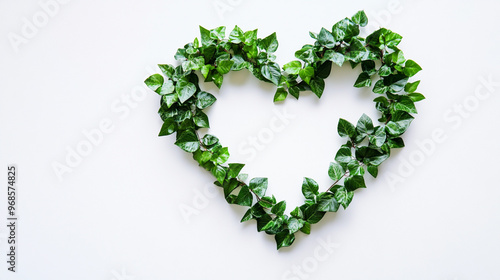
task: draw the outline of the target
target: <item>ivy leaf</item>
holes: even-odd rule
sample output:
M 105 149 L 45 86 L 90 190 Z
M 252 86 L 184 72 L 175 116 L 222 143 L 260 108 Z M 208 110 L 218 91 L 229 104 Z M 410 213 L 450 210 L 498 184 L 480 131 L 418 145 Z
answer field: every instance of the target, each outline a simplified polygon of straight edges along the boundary
M 221 26 L 214 29 L 210 30 L 210 38 L 216 40 L 223 40 L 225 36 L 225 31 L 226 27 L 225 26 Z
M 216 69 L 219 73 L 223 75 L 223 74 L 227 74 L 231 69 L 234 64 L 234 61 L 232 60 L 220 60 L 217 65 Z
M 329 177 L 334 181 L 339 181 L 345 174 L 345 172 L 343 168 L 339 163 L 335 162 L 330 162 L 328 173 Z
M 345 60 L 345 59 L 344 55 L 338 52 L 336 52 L 333 50 L 326 50 L 324 55 L 323 58 L 325 60 L 329 60 L 341 67 L 343 64 Z
M 417 64 L 417 63 L 412 60 L 407 60 L 403 69 L 403 73 L 408 77 L 412 77 L 413 76 L 417 73 L 423 69 Z
M 204 91 L 200 91 L 199 93 L 198 91 L 196 102 L 196 107 L 200 109 L 204 109 L 212 105 L 216 100 L 215 96 L 209 93 Z
M 301 71 L 302 66 L 301 62 L 296 60 L 288 63 L 283 66 L 283 70 L 289 74 L 296 75 L 294 74 L 299 74 L 300 69 Z
M 378 174 L 378 166 L 370 165 L 368 165 L 367 170 L 374 178 L 376 178 Z
M 249 46 L 255 44 L 255 42 L 257 39 L 257 29 L 254 30 L 245 32 L 244 35 L 244 41 L 243 41 L 245 45 Z
M 335 160 L 340 163 L 347 163 L 351 161 L 352 157 L 352 153 L 350 148 L 348 147 L 341 147 L 338 151 L 335 157 Z
M 219 143 L 219 139 L 215 136 L 210 134 L 206 134 L 201 140 L 202 144 L 206 147 L 210 147 L 215 145 L 215 144 Z
M 252 208 L 249 208 L 245 213 L 241 220 L 240 221 L 240 222 L 244 222 L 252 219 L 253 217 Z
M 412 83 L 407 83 L 404 88 L 405 92 L 410 93 L 411 93 L 415 92 L 417 88 L 420 83 L 420 81 L 416 81 Z
M 287 226 L 290 232 L 290 233 L 294 233 L 298 231 L 299 229 L 303 227 L 305 221 L 297 219 L 298 218 L 290 218 L 288 221 Z
M 215 176 L 217 181 L 222 184 L 223 183 L 226 176 L 226 171 L 222 166 L 218 165 L 214 165 L 213 169 L 211 171 L 214 176 Z M 228 197 L 229 199 L 229 196 Z
M 377 146 L 377 147 L 381 147 L 385 142 L 386 138 L 386 135 L 385 130 L 383 126 L 378 126 L 375 130 L 374 134 L 368 136 L 369 140 L 369 142 Z
M 344 119 L 340 118 L 338 124 L 337 128 L 338 134 L 342 137 L 347 137 L 352 138 L 355 134 L 355 127 L 348 121 Z
M 407 129 L 414 118 L 414 117 L 404 111 L 396 111 L 392 116 L 391 120 L 389 121 L 385 127 L 387 132 L 391 135 L 396 136 L 398 136 L 404 133 Z
M 345 187 L 341 186 L 339 186 L 335 191 L 335 198 L 343 207 L 345 209 L 348 207 L 351 202 L 353 198 L 354 192 L 352 191 L 348 191 Z
M 200 110 L 199 109 L 193 117 L 193 120 L 197 127 L 204 128 L 210 128 L 209 123 L 208 116 L 202 111 Z
M 366 188 L 365 182 L 363 176 L 359 175 L 355 175 L 353 176 L 349 176 L 349 177 L 345 179 L 344 183 L 345 187 L 348 191 L 353 191 L 359 188 Z
M 229 168 L 227 174 L 227 176 L 230 180 L 230 178 L 236 178 L 239 174 L 244 166 L 244 164 L 236 163 L 232 163 L 228 164 Z
M 168 64 L 158 64 L 158 66 L 162 72 L 165 76 L 171 79 L 172 78 L 175 71 L 174 67 L 172 65 Z
M 284 101 L 286 98 L 288 94 L 288 92 L 282 87 L 278 87 L 274 96 L 273 101 L 275 102 Z
M 274 53 L 277 49 L 279 44 L 278 43 L 276 35 L 276 32 L 275 32 L 270 35 L 259 41 L 259 47 L 269 53 Z
M 312 92 L 319 98 L 321 98 L 322 95 L 325 87 L 325 83 L 323 79 L 316 77 L 314 77 L 310 82 L 310 87 Z
M 177 82 L 176 87 L 176 91 L 179 97 L 179 100 L 183 103 L 191 97 L 196 91 L 196 86 L 192 83 L 184 79 L 182 79 Z
M 185 151 L 190 153 L 194 152 L 199 149 L 199 144 L 198 139 L 194 131 L 190 130 L 186 130 L 179 134 L 179 135 L 176 140 L 175 144 Z
M 242 206 L 249 206 L 249 208 L 252 204 L 253 198 L 251 193 L 249 190 L 248 186 L 244 185 L 245 186 L 242 186 L 236 199 L 235 203 Z
M 411 93 L 407 95 L 413 102 L 417 102 L 425 99 L 425 96 L 419 93 L 414 92 L 412 93 Z
M 364 72 L 361 72 L 354 84 L 354 87 L 360 88 L 361 87 L 367 87 L 371 86 L 372 81 L 368 73 Z
M 257 196 L 261 198 L 264 197 L 265 194 L 268 186 L 268 179 L 266 178 L 258 177 L 250 180 L 249 187 Z
M 277 249 L 279 249 L 283 247 L 287 247 L 291 245 L 294 242 L 295 238 L 294 234 L 289 233 L 289 231 L 288 230 L 284 230 L 275 235 L 276 245 L 277 243 Z
M 319 200 L 318 205 L 317 211 L 334 212 L 338 211 L 339 206 L 339 202 L 335 199 L 334 194 L 330 193 L 322 193 Z
M 166 94 L 162 96 L 163 103 L 164 101 L 169 109 L 173 104 L 179 100 L 177 93 L 173 93 L 171 94 Z
M 144 81 L 144 82 L 151 90 L 155 91 L 163 85 L 164 81 L 164 79 L 162 75 L 158 74 L 153 74 Z
M 311 79 L 314 75 L 314 68 L 310 66 L 308 66 L 303 69 L 300 70 L 299 73 L 300 78 L 308 84 L 310 84 L 309 83 Z
M 378 72 L 379 76 L 384 77 L 389 75 L 392 74 L 392 71 L 391 67 L 386 65 L 382 65 L 379 70 Z
M 237 44 L 240 43 L 245 40 L 244 32 L 237 26 L 235 26 L 233 30 L 231 32 L 229 36 L 229 42 Z
M 286 201 L 282 201 L 276 204 L 271 208 L 271 212 L 276 215 L 279 216 L 283 215 L 285 210 L 286 210 Z
M 278 64 L 273 62 L 271 62 L 261 67 L 261 72 L 264 77 L 276 85 L 278 85 L 281 77 L 281 73 L 280 68 Z
M 348 170 L 350 175 L 359 175 L 363 176 L 365 171 L 364 170 L 364 169 L 356 159 L 352 159 L 347 165 Z
M 158 136 L 162 136 L 169 135 L 176 131 L 177 127 L 177 125 L 175 121 L 171 118 L 170 118 L 166 120 L 165 120 L 162 126 Z
M 302 187 L 302 192 L 305 198 L 309 199 L 313 199 L 318 193 L 319 186 L 318 185 L 314 180 L 310 178 L 304 177 Z
M 359 134 L 363 134 L 364 135 L 373 133 L 374 129 L 373 123 L 370 117 L 369 117 L 365 114 L 363 114 L 358 121 L 356 126 L 356 130 L 357 130 Z
M 362 10 L 360 11 L 359 11 L 352 17 L 352 21 L 357 24 L 363 27 L 367 25 L 368 21 L 368 19 L 364 11 Z
M 359 27 L 355 24 L 350 19 L 346 18 L 336 23 L 332 28 L 332 32 L 335 42 L 339 42 L 343 40 L 348 41 L 353 37 L 358 35 L 359 33 Z
M 318 36 L 318 42 L 323 46 L 327 48 L 331 48 L 335 47 L 335 42 L 332 33 L 327 30 L 324 28 L 322 28 Z
M 212 155 L 212 160 L 217 164 L 222 164 L 226 162 L 229 158 L 230 155 L 227 147 L 226 147 L 219 149 L 217 152 Z
M 406 96 L 401 96 L 399 100 L 391 104 L 393 108 L 393 110 L 398 111 L 405 111 L 409 113 L 417 113 L 417 111 L 413 101 L 410 97 Z
M 199 26 L 201 38 L 201 42 L 203 46 L 207 46 L 212 44 L 213 42 L 213 41 L 210 36 L 210 31 L 201 26 Z

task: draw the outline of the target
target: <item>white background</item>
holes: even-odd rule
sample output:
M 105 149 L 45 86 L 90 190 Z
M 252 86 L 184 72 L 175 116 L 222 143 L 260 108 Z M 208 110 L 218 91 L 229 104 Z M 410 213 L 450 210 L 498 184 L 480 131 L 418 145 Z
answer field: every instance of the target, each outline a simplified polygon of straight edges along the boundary
M 396 1 L 264 1 L 234 0 L 185 1 L 68 1 L 44 8 L 46 2 L 1 0 L 0 11 L 0 187 L 0 279 L 92 279 L 96 280 L 205 279 L 430 279 L 443 280 L 500 279 L 500 190 L 498 180 L 498 145 L 500 74 L 498 1 Z M 281 65 L 293 59 L 293 52 L 311 41 L 307 32 L 327 27 L 363 8 L 368 13 L 371 30 L 382 25 L 404 36 L 400 48 L 425 69 L 415 77 L 422 80 L 419 90 L 428 98 L 418 104 L 419 114 L 405 136 L 406 146 L 381 166 L 378 179 L 368 181 L 368 189 L 358 190 L 349 209 L 325 216 L 320 224 L 313 225 L 311 235 L 298 234 L 294 246 L 277 251 L 272 237 L 256 232 L 254 222 L 238 223 L 245 209 L 225 203 L 220 190 L 212 186 L 213 177 L 196 165 L 189 155 L 173 145 L 174 137 L 156 137 L 162 123 L 156 113 L 160 97 L 143 89 L 142 81 L 157 70 L 156 63 L 174 63 L 175 50 L 198 36 L 198 24 L 210 28 L 225 25 L 230 31 L 236 24 L 245 30 L 259 28 L 260 38 L 276 31 L 280 44 L 277 61 Z M 339 117 L 355 122 L 363 112 L 377 119 L 370 91 L 352 88 L 359 69 L 334 67 L 321 100 L 309 93 L 277 105 L 272 103 L 273 87 L 257 81 L 246 71 L 228 74 L 220 91 L 206 85 L 219 99 L 208 111 L 213 132 L 230 148 L 232 162 L 243 162 L 250 177 L 269 177 L 269 192 L 288 202 L 288 212 L 302 201 L 300 189 L 303 176 L 315 178 L 324 189 L 328 186 L 327 167 L 342 141 L 335 132 Z M 18 230 L 17 273 L 7 272 L 6 171 L 8 164 L 18 165 Z M 71 155 L 79 149 L 86 154 L 79 159 Z M 248 141 L 251 137 L 258 139 L 259 150 Z M 284 121 L 274 121 L 282 114 L 289 115 Z M 54 166 L 68 167 L 56 173 Z M 87 134 L 93 135 L 94 144 L 90 144 Z

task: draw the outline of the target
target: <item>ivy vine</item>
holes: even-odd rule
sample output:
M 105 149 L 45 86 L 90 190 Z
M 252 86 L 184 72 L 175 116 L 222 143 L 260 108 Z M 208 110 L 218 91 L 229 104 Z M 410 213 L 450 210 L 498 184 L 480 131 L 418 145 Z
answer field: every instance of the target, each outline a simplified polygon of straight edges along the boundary
M 344 19 L 334 24 L 331 30 L 322 28 L 319 33 L 309 33 L 314 40 L 314 44 L 307 44 L 295 53 L 296 60 L 287 63 L 281 68 L 276 62 L 274 53 L 278 47 L 276 32 L 264 38 L 257 38 L 257 29 L 245 32 L 236 25 L 226 39 L 224 26 L 209 30 L 200 26 L 200 37 L 178 49 L 174 58 L 182 62 L 177 66 L 162 64 L 158 65 L 162 73 L 152 75 L 145 80 L 146 85 L 161 96 L 159 114 L 163 122 L 159 136 L 176 133 L 176 145 L 185 151 L 191 153 L 200 166 L 212 173 L 216 179 L 215 184 L 223 189 L 224 196 L 228 203 L 249 207 L 240 222 L 256 220 L 257 230 L 274 236 L 278 249 L 292 244 L 298 231 L 309 234 L 312 224 L 318 223 L 327 212 L 336 212 L 340 206 L 347 208 L 352 201 L 355 189 L 366 188 L 364 177 L 366 173 L 377 178 L 378 168 L 390 155 L 391 149 L 404 147 L 402 135 L 408 128 L 417 112 L 415 102 L 423 100 L 424 96 L 416 91 L 420 81 L 408 82 L 421 68 L 415 61 L 405 59 L 402 51 L 397 47 L 403 37 L 383 27 L 364 38 L 360 37 L 360 28 L 367 25 L 368 20 L 364 11 L 358 11 L 353 17 Z M 339 120 L 337 128 L 338 134 L 346 139 L 346 143 L 340 147 L 328 169 L 332 184 L 321 193 L 317 182 L 310 178 L 303 178 L 302 190 L 305 202 L 286 215 L 286 202 L 277 200 L 274 195 L 267 194 L 268 178 L 253 178 L 247 183 L 247 175 L 240 173 L 245 164 L 227 163 L 229 156 L 228 147 L 223 147 L 217 137 L 210 134 L 200 135 L 199 128 L 209 128 L 209 120 L 204 110 L 216 101 L 216 96 L 200 89 L 199 74 L 203 77 L 205 82 L 213 82 L 219 89 L 223 83 L 224 75 L 231 71 L 248 70 L 259 80 L 276 85 L 275 102 L 283 101 L 290 95 L 298 99 L 301 91 L 312 91 L 319 99 L 324 92 L 325 80 L 330 74 L 333 64 L 341 66 L 348 61 L 352 68 L 361 68 L 361 72 L 354 83 L 354 88 L 370 87 L 377 96 L 374 100 L 376 108 L 381 114 L 377 125 L 364 113 L 355 125 L 344 119 Z

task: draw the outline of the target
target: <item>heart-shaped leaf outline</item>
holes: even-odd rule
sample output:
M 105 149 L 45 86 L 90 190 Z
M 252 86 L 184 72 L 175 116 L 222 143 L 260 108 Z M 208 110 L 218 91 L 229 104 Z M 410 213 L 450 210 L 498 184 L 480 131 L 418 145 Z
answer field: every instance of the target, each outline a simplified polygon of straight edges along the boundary
M 425 98 L 422 94 L 415 92 L 420 81 L 408 83 L 408 79 L 423 69 L 415 62 L 404 58 L 402 51 L 397 48 L 403 36 L 381 27 L 365 38 L 359 36 L 360 28 L 367 25 L 368 19 L 364 11 L 359 11 L 353 17 L 344 19 L 333 25 L 331 31 L 322 27 L 319 34 L 309 32 L 315 42 L 304 46 L 294 54 L 299 59 L 285 64 L 282 69 L 274 60 L 278 44 L 276 32 L 262 39 L 257 37 L 257 30 L 244 32 L 237 25 L 226 39 L 224 26 L 209 30 L 200 26 L 201 42 L 197 39 L 178 49 L 174 58 L 183 62 L 176 67 L 168 64 L 159 65 L 162 74 L 154 74 L 145 80 L 146 85 L 161 96 L 161 105 L 158 112 L 164 123 L 160 131 L 160 136 L 176 133 L 176 145 L 185 151 L 191 153 L 200 166 L 212 173 L 216 179 L 215 184 L 223 189 L 225 199 L 229 203 L 249 207 L 241 221 L 256 220 L 258 230 L 275 236 L 278 249 L 289 246 L 295 241 L 295 233 L 301 231 L 309 235 L 311 225 L 320 221 L 327 212 L 336 212 L 341 204 L 344 209 L 351 203 L 355 190 L 366 187 L 364 177 L 366 171 L 375 178 L 378 174 L 378 166 L 390 156 L 391 149 L 405 147 L 401 136 L 407 130 L 417 111 L 414 103 Z M 374 126 L 373 121 L 364 113 L 355 125 L 343 118 L 338 121 L 337 132 L 348 140 L 341 146 L 327 171 L 333 182 L 323 193 L 312 178 L 303 178 L 302 191 L 305 198 L 304 204 L 295 208 L 287 215 L 285 201 L 277 201 L 274 195 L 267 194 L 268 178 L 253 178 L 246 184 L 246 175 L 240 173 L 245 164 L 237 163 L 225 164 L 229 158 L 229 149 L 221 145 L 218 138 L 209 134 L 199 135 L 198 128 L 209 128 L 209 119 L 203 110 L 215 102 L 217 97 L 200 89 L 197 71 L 201 72 L 206 82 L 212 82 L 220 89 L 225 74 L 247 68 L 257 79 L 277 85 L 274 102 L 283 101 L 289 94 L 298 99 L 301 91 L 312 91 L 320 98 L 324 91 L 326 78 L 330 75 L 332 63 L 340 66 L 348 60 L 353 69 L 361 63 L 361 71 L 353 87 L 370 87 L 375 76 L 380 77 L 373 85 L 373 92 L 380 95 L 374 99 L 377 110 L 381 113 L 378 126 Z

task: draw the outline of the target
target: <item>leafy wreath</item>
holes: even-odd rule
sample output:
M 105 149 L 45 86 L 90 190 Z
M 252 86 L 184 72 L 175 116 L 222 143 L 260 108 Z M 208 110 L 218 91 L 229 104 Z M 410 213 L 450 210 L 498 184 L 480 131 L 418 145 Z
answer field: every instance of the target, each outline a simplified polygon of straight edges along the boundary
M 162 74 L 154 74 L 145 80 L 146 85 L 161 96 L 159 114 L 163 122 L 159 136 L 176 133 L 176 145 L 185 151 L 191 153 L 200 166 L 212 173 L 216 177 L 215 185 L 223 188 L 224 196 L 228 203 L 249 207 L 240 222 L 256 219 L 257 230 L 274 236 L 278 248 L 289 246 L 294 242 L 296 232 L 301 231 L 309 235 L 311 225 L 319 222 L 327 212 L 336 212 L 341 204 L 344 209 L 351 203 L 355 189 L 366 188 L 364 178 L 365 170 L 375 178 L 378 173 L 378 166 L 390 156 L 391 149 L 404 147 L 402 136 L 414 118 L 411 114 L 417 113 L 414 103 L 425 98 L 422 94 L 415 92 L 420 81 L 409 83 L 409 79 L 422 69 L 414 60 L 406 60 L 401 50 L 397 47 L 403 36 L 382 27 L 365 38 L 359 36 L 360 28 L 367 25 L 368 20 L 364 11 L 359 11 L 353 17 L 344 19 L 333 25 L 332 31 L 322 28 L 318 34 L 310 32 L 310 36 L 315 40 L 314 44 L 306 44 L 294 54 L 299 60 L 288 62 L 281 68 L 274 60 L 278 44 L 276 32 L 262 39 L 257 37 L 257 29 L 244 32 L 236 25 L 226 40 L 224 26 L 209 30 L 200 26 L 201 42 L 197 38 L 176 51 L 175 59 L 183 62 L 176 67 L 168 64 L 159 64 Z M 379 125 L 375 126 L 369 117 L 364 113 L 355 125 L 344 119 L 339 120 L 337 129 L 340 136 L 348 139 L 340 148 L 328 168 L 328 175 L 334 182 L 323 192 L 319 192 L 319 185 L 311 178 L 303 178 L 302 191 L 305 198 L 304 204 L 285 215 L 286 201 L 278 201 L 273 195 L 266 194 L 268 178 L 252 178 L 247 185 L 247 175 L 239 173 L 245 165 L 240 163 L 225 164 L 229 158 L 228 148 L 221 145 L 217 137 L 211 134 L 199 135 L 198 128 L 209 128 L 209 119 L 203 110 L 217 101 L 214 95 L 200 89 L 197 71 L 201 72 L 205 82 L 212 82 L 220 89 L 224 75 L 231 71 L 248 69 L 257 79 L 277 85 L 274 102 L 283 101 L 289 94 L 298 100 L 300 91 L 312 91 L 319 99 L 324 92 L 325 82 L 331 71 L 332 63 L 341 66 L 347 60 L 353 69 L 361 63 L 361 71 L 353 87 L 371 87 L 373 76 L 379 76 L 372 89 L 379 96 L 374 99 L 376 109 L 380 112 Z

